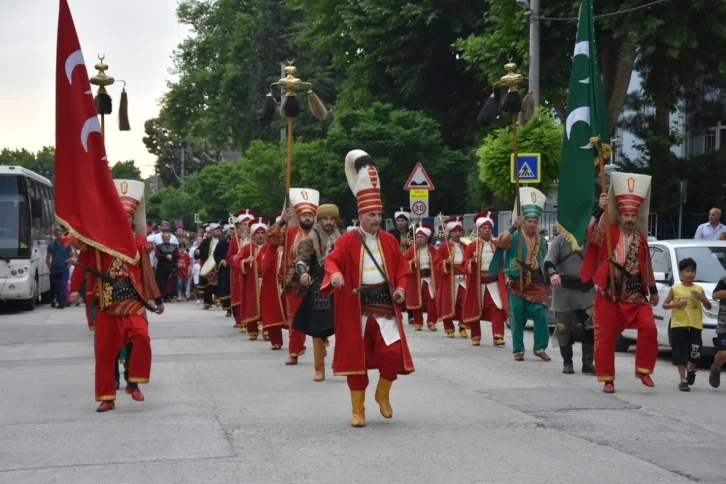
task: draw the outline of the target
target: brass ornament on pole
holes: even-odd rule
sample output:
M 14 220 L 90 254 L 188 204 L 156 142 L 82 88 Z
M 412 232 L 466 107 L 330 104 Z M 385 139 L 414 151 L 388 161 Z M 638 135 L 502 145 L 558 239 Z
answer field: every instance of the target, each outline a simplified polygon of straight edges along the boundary
M 113 108 L 113 104 L 112 99 L 107 90 L 106 87 L 113 85 L 117 80 L 105 73 L 110 67 L 104 63 L 105 55 L 98 55 L 99 62 L 94 67 L 99 71 L 96 75 L 90 78 L 90 83 L 98 87 L 97 93 L 94 99 L 97 112 L 101 118 L 101 125 L 102 133 L 105 140 L 105 116 L 112 114 Z M 119 105 L 119 127 L 120 131 L 130 131 L 130 126 L 128 116 L 128 99 L 126 91 L 126 81 L 118 80 L 124 84 Z
M 104 72 L 109 68 L 107 64 L 104 63 L 105 55 L 98 55 L 99 62 L 94 66 L 99 72 L 94 76 L 90 78 L 90 83 L 99 87 L 96 95 L 94 99 L 97 112 L 101 117 L 101 127 L 103 136 L 105 140 L 105 115 L 110 115 L 112 112 L 112 100 L 105 87 L 114 85 L 115 79 Z

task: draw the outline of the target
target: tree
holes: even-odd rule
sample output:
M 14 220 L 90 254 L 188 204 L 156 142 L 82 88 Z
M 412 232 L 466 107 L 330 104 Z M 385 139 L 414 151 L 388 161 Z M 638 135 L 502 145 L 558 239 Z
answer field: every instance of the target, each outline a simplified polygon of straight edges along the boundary
M 135 180 L 142 181 L 141 173 L 140 169 L 135 166 L 134 160 L 126 160 L 128 161 L 118 162 L 111 166 L 111 173 L 114 179 L 120 179 Z
M 609 124 L 613 135 L 621 115 L 632 73 L 636 67 L 643 79 L 644 91 L 651 104 L 660 103 L 662 110 L 660 135 L 668 135 L 668 114 L 689 85 L 694 86 L 696 80 L 713 70 L 723 73 L 725 68 L 720 51 L 705 46 L 722 45 L 726 37 L 726 26 L 712 20 L 726 15 L 726 3 L 701 0 L 672 0 L 652 7 L 633 10 L 623 14 L 617 12 L 642 6 L 641 0 L 598 0 L 595 15 L 609 15 L 596 19 L 596 35 L 602 67 L 603 82 L 608 105 Z M 465 61 L 491 83 L 498 81 L 507 56 L 513 56 L 525 73 L 529 63 L 528 22 L 524 12 L 512 0 L 489 0 L 489 14 L 485 18 L 487 28 L 455 43 Z M 540 83 L 542 103 L 554 106 L 560 119 L 564 121 L 566 97 L 576 33 L 576 20 L 564 21 L 541 20 L 540 57 Z M 555 18 L 578 18 L 579 2 L 550 2 L 543 6 L 540 16 Z
M 143 141 L 148 151 L 157 157 L 155 171 L 161 178 L 164 186 L 180 187 L 181 183 L 178 177 L 181 173 L 181 152 L 185 149 L 185 173 L 189 174 L 201 171 L 205 167 L 220 162 L 220 152 L 216 150 L 210 150 L 205 140 L 194 137 L 183 138 L 171 130 L 162 118 L 153 118 L 145 121 L 145 134 Z
M 454 2 L 427 0 L 412 2 L 405 0 L 340 2 L 336 0 L 288 0 L 288 5 L 304 15 L 299 27 L 301 40 L 318 52 L 330 55 L 334 66 L 348 75 L 341 96 L 350 107 L 362 108 L 376 101 L 393 104 L 395 107 L 421 111 L 439 123 L 444 144 L 454 149 L 465 148 L 471 144 L 476 128 L 475 116 L 486 97 L 481 93 L 488 90 L 458 57 L 451 45 L 459 38 L 465 38 L 482 30 L 488 6 L 480 0 L 461 0 Z
M 175 73 L 179 76 L 178 80 L 168 84 L 169 89 L 162 100 L 161 119 L 178 135 L 185 138 L 192 136 L 204 138 L 213 149 L 236 149 L 242 151 L 255 139 L 276 140 L 282 123 L 279 119 L 266 131 L 258 120 L 270 83 L 279 80 L 280 62 L 294 58 L 304 80 L 313 83 L 317 94 L 326 102 L 335 101 L 335 90 L 339 82 L 331 72 L 329 59 L 296 42 L 291 35 L 294 23 L 302 16 L 298 13 L 286 10 L 278 0 L 221 0 L 214 2 L 195 0 L 182 0 L 176 12 L 180 19 L 195 26 L 195 35 L 185 39 L 174 54 Z M 324 130 L 320 123 L 313 123 L 308 109 L 303 109 L 296 133 L 310 139 L 324 135 Z M 279 91 L 274 95 L 279 98 Z
M 562 146 L 563 126 L 556 123 L 548 111 L 543 108 L 539 108 L 530 123 L 525 126 L 518 127 L 518 153 L 541 153 L 541 181 L 536 188 L 546 194 L 551 192 L 559 173 L 559 164 Z M 515 192 L 514 185 L 511 181 L 511 156 L 513 148 L 513 139 L 511 127 L 504 127 L 496 130 L 485 139 L 477 152 L 479 159 L 479 180 L 489 187 L 495 194 L 508 202 L 513 202 L 515 198 Z
M 55 148 L 51 146 L 45 146 L 40 150 L 34 153 L 24 149 L 16 149 L 12 150 L 5 148 L 0 151 L 0 165 L 10 165 L 21 166 L 48 178 L 52 181 L 54 179 L 55 157 Z
M 451 150 L 443 145 L 438 122 L 419 111 L 396 109 L 391 105 L 375 102 L 371 107 L 360 109 L 350 109 L 339 103 L 327 140 L 328 150 L 337 155 L 339 175 L 330 175 L 340 177 L 343 173 L 343 160 L 349 150 L 361 148 L 371 155 L 381 176 L 382 193 L 386 212 L 392 214 L 394 208 L 409 205 L 409 196 L 403 187 L 417 162 L 421 162 L 436 186 L 436 190 L 432 192 L 430 201 L 433 210 L 448 213 L 463 213 L 467 207 L 466 197 L 454 196 L 461 192 L 468 173 L 475 167 L 473 158 L 464 152 Z M 346 190 L 341 187 L 335 193 L 342 193 Z

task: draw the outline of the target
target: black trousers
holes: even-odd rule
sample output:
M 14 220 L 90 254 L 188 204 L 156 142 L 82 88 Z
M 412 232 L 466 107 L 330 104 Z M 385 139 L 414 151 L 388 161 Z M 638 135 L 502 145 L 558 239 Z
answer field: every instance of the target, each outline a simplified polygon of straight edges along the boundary
M 214 305 L 214 296 L 217 292 L 217 285 L 208 284 L 204 289 L 203 298 L 205 305 Z

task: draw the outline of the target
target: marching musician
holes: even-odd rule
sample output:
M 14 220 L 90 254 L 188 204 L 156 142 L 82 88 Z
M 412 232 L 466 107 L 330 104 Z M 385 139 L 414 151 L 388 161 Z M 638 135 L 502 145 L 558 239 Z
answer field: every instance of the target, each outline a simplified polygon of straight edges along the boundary
M 394 216 L 396 227 L 387 232 L 393 235 L 399 242 L 401 252 L 405 254 L 408 249 L 412 244 L 413 237 L 413 233 L 410 227 L 410 213 L 403 206 L 394 212 Z

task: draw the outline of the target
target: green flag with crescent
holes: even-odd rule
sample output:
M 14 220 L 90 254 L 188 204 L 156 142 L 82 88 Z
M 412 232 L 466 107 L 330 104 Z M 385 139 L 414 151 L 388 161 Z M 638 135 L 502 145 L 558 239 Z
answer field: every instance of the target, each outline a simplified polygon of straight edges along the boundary
M 574 49 L 571 79 L 570 84 L 559 174 L 557 215 L 559 228 L 577 250 L 583 246 L 587 227 L 596 197 L 595 188 L 597 145 L 591 143 L 591 138 L 598 137 L 603 145 L 609 145 L 610 141 L 607 113 L 595 39 L 593 0 L 583 0 L 581 4 L 576 43 Z

